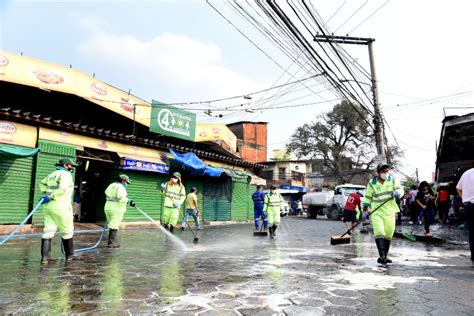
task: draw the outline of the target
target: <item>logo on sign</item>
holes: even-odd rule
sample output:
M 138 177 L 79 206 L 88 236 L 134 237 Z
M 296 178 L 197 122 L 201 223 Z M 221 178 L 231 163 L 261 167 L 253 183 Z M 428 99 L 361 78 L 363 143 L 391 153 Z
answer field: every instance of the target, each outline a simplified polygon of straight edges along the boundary
M 5 134 L 14 134 L 17 130 L 17 128 L 13 124 L 5 122 L 0 122 L 0 133 Z
M 157 116 L 157 122 L 160 128 L 166 131 L 186 136 L 190 136 L 190 129 L 189 131 L 190 125 L 188 119 L 178 113 L 174 113 L 168 109 L 161 109 Z
M 91 89 L 96 93 L 100 95 L 106 95 L 107 93 L 107 89 L 102 85 L 98 83 L 92 83 L 91 85 Z
M 0 55 L 0 66 L 7 66 L 9 62 L 8 58 L 2 55 Z

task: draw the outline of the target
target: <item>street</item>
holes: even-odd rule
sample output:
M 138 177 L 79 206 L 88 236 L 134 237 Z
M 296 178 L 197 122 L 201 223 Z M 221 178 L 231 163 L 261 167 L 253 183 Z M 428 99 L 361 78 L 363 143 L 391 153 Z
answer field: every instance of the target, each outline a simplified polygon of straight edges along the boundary
M 189 231 L 178 231 L 176 235 L 187 244 L 185 249 L 157 229 L 120 230 L 121 249 L 106 249 L 104 240 L 98 249 L 79 254 L 77 260 L 66 263 L 60 253 L 58 236 L 53 241 L 53 254 L 60 259 L 48 265 L 40 266 L 40 242 L 38 238 L 14 239 L 0 249 L 0 266 L 2 273 L 2 285 L 0 289 L 0 314 L 20 313 L 51 314 L 65 313 L 122 314 L 151 314 L 172 313 L 180 315 L 315 315 L 319 314 L 412 315 L 474 315 L 473 291 L 474 270 L 468 257 L 467 247 L 448 245 L 437 247 L 422 243 L 395 239 L 390 253 L 393 263 L 387 269 L 376 264 L 377 251 L 371 234 L 355 234 L 348 245 L 329 246 L 330 236 L 344 231 L 342 223 L 324 219 L 312 220 L 301 217 L 284 217 L 275 240 L 263 237 L 252 237 L 252 224 L 217 226 L 205 226 L 197 245 L 192 243 L 193 237 Z M 76 235 L 76 248 L 93 244 L 98 239 L 98 234 Z

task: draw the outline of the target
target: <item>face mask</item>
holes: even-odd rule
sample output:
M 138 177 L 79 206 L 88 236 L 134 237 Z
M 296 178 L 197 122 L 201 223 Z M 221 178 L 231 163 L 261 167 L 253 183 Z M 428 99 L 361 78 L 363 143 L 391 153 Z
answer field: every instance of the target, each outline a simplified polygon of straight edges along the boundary
M 384 180 L 388 180 L 387 179 L 389 175 L 389 173 L 380 173 L 380 178 Z
M 128 183 L 124 183 L 123 185 L 126 189 L 128 187 Z
M 174 184 L 175 184 L 179 181 L 178 180 L 177 178 L 173 178 L 171 179 Z

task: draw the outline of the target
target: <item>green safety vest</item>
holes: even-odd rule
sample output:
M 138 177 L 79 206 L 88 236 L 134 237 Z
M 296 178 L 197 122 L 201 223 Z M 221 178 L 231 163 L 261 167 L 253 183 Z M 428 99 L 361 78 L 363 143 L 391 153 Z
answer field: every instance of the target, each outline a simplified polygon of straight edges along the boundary
M 67 208 L 71 207 L 72 201 L 72 197 L 74 189 L 74 185 L 72 175 L 69 171 L 61 170 L 56 170 L 43 179 L 40 183 L 40 190 L 42 193 L 51 197 L 52 201 L 44 206 L 46 208 L 54 208 L 56 207 Z
M 279 213 L 282 208 L 284 208 L 285 204 L 284 200 L 280 193 L 276 192 L 272 194 L 271 192 L 267 194 L 266 193 L 264 200 L 264 210 L 267 212 L 274 211 Z
M 126 211 L 126 205 L 129 200 L 127 196 L 127 191 L 123 184 L 118 182 L 114 182 L 109 185 L 105 191 L 106 199 L 106 204 L 105 208 L 112 210 L 122 211 Z
M 364 208 L 366 206 L 374 210 L 380 205 L 384 203 L 387 199 L 392 199 L 392 200 L 384 204 L 381 208 L 377 210 L 377 213 L 384 213 L 386 214 L 399 212 L 400 210 L 393 198 L 393 193 L 401 188 L 399 184 L 397 184 L 392 176 L 389 176 L 387 180 L 385 180 L 383 184 L 378 181 L 378 177 L 376 175 L 368 184 L 365 193 L 363 204 Z
M 182 205 L 186 197 L 185 191 L 185 187 L 184 186 L 179 184 L 175 184 L 171 185 L 170 183 L 166 183 L 163 192 L 165 196 L 164 206 L 174 208 L 174 206 L 175 202 L 180 203 L 178 204 Z

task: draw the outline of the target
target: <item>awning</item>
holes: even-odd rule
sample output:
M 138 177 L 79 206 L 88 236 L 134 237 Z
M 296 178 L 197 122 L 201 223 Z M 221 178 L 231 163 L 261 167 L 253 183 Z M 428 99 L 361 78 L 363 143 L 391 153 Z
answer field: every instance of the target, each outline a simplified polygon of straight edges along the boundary
M 178 153 L 171 149 L 169 150 L 172 155 L 174 160 L 178 164 L 184 169 L 191 173 L 193 175 L 203 176 L 206 175 L 212 177 L 219 177 L 224 171 L 224 169 L 210 166 L 206 166 L 194 153 L 186 153 L 182 154 Z
M 282 185 L 280 185 L 280 189 L 289 190 L 298 192 L 305 193 L 309 191 L 309 188 L 300 186 Z
M 39 148 L 31 149 L 32 148 L 12 147 L 0 146 L 0 158 L 6 159 L 23 158 L 30 157 L 35 155 L 39 152 Z
M 228 169 L 224 169 L 225 174 L 232 178 L 233 181 L 238 182 L 248 182 L 248 178 L 251 176 L 245 172 L 236 170 Z
M 267 183 L 266 179 L 261 178 L 255 175 L 252 175 L 251 173 L 251 180 L 250 184 L 253 185 L 262 186 L 266 186 L 267 184 Z

